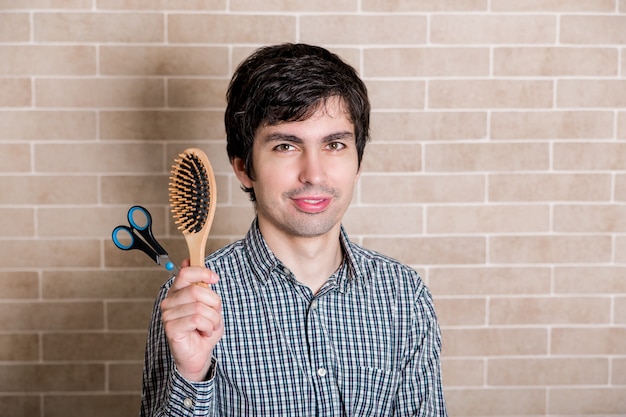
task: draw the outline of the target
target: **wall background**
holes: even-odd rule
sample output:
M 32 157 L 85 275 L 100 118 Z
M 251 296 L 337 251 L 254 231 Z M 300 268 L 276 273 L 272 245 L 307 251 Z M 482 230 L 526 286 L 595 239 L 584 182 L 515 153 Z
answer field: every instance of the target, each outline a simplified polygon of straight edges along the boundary
M 292 0 L 0 0 L 0 413 L 4 416 L 133 416 L 138 414 L 141 367 L 147 324 L 156 290 L 168 275 L 142 254 L 118 251 L 109 239 L 112 227 L 125 222 L 126 209 L 137 202 L 151 209 L 158 238 L 177 262 L 187 254 L 184 241 L 169 219 L 167 189 L 169 170 L 175 156 L 188 146 L 201 146 L 212 160 L 219 184 L 219 205 L 209 245 L 213 249 L 241 236 L 248 228 L 253 210 L 231 174 L 225 153 L 222 119 L 225 87 L 236 63 L 261 44 L 295 41 L 323 44 L 353 63 L 367 81 L 373 105 L 372 136 L 356 198 L 345 223 L 354 240 L 409 263 L 421 272 L 434 294 L 443 332 L 443 367 L 450 416 L 626 415 L 626 0 Z

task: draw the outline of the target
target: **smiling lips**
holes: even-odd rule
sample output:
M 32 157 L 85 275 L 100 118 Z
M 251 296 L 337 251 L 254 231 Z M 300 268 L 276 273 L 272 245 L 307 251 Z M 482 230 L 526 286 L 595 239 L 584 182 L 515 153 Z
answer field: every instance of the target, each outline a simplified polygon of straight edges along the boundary
M 303 212 L 313 214 L 318 213 L 324 211 L 328 207 L 331 202 L 331 198 L 329 197 L 306 196 L 306 197 L 291 198 L 295 204 L 298 209 Z

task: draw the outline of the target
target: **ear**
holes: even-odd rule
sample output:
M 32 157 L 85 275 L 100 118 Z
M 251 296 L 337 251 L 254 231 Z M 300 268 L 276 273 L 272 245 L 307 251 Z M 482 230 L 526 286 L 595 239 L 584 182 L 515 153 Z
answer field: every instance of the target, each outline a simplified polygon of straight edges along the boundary
M 249 188 L 253 188 L 253 184 L 251 179 L 249 177 L 246 172 L 244 159 L 239 157 L 234 157 L 231 162 L 232 167 L 235 174 L 239 181 L 244 187 Z

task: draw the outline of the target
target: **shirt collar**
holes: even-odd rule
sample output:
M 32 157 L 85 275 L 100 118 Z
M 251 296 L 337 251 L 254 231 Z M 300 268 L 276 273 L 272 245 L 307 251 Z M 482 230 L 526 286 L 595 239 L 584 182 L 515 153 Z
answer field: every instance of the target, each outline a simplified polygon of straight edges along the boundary
M 249 266 L 258 280 L 264 284 L 269 280 L 271 273 L 275 270 L 284 270 L 285 267 L 279 259 L 271 251 L 262 235 L 258 226 L 258 218 L 255 218 L 250 228 L 243 241 L 249 261 Z M 359 264 L 356 258 L 354 250 L 345 230 L 342 225 L 340 232 L 340 242 L 344 255 L 344 259 L 343 263 L 339 268 L 336 274 L 336 285 L 340 292 L 345 292 L 348 288 L 348 284 L 361 276 Z

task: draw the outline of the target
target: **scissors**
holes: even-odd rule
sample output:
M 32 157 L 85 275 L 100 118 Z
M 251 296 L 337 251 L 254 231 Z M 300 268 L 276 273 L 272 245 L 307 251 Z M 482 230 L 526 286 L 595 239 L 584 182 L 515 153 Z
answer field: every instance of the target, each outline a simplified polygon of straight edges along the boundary
M 179 270 L 170 259 L 166 251 L 156 240 L 152 232 L 152 217 L 147 209 L 139 205 L 135 205 L 129 209 L 127 217 L 130 227 L 122 225 L 115 227 L 112 233 L 112 240 L 117 247 L 122 250 L 127 250 L 138 249 L 144 252 L 158 264 L 162 266 L 167 270 L 177 274 Z

